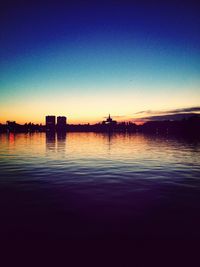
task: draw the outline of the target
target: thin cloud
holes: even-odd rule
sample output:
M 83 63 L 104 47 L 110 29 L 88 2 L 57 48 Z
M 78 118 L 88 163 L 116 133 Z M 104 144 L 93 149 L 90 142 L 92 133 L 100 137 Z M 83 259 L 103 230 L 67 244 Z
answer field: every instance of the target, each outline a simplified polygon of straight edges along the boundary
M 124 115 L 112 115 L 114 116 L 110 115 L 112 117 L 110 118 L 119 119 L 125 118 L 128 116 Z M 102 117 L 105 119 L 109 117 L 107 116 Z
M 151 111 L 152 110 L 148 110 L 144 111 L 140 111 L 133 114 L 139 114 L 150 113 Z
M 178 120 L 187 119 L 195 115 L 198 115 L 195 113 L 180 113 L 176 114 L 163 115 L 159 116 L 151 116 L 143 118 L 141 118 L 145 121 L 156 121 L 171 120 Z
M 167 110 L 163 111 L 153 111 L 151 110 L 141 111 L 134 114 L 139 115 L 145 115 L 139 118 L 132 118 L 135 122 L 140 121 L 138 122 L 144 121 L 142 122 L 151 121 L 149 120 L 153 121 L 158 120 L 156 121 L 165 120 L 181 120 L 185 118 L 186 119 L 194 115 L 195 115 L 199 114 L 200 110 L 200 107 L 198 106 L 195 107 L 185 108 Z
M 198 112 L 200 111 L 200 107 L 189 107 L 191 108 L 187 108 L 175 109 L 168 112 L 169 113 L 181 113 L 186 112 L 184 113 Z
M 155 111 L 151 110 L 147 110 L 141 111 L 135 113 L 133 113 L 138 115 L 141 114 L 171 114 L 186 113 L 196 112 L 200 112 L 200 107 L 191 107 L 189 108 L 181 108 L 179 109 L 165 110 L 166 111 L 160 110 Z

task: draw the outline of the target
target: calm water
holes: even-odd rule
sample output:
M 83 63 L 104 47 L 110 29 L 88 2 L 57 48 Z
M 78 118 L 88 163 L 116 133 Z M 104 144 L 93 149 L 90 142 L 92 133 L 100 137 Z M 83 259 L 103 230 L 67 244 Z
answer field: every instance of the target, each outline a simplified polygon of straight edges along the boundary
M 194 140 L 178 139 L 170 137 L 149 136 L 140 134 L 125 135 L 121 134 L 71 133 L 64 135 L 47 135 L 43 133 L 36 133 L 32 134 L 0 134 L 0 199 L 1 219 L 0 224 L 1 238 L 11 241 L 16 240 L 46 239 L 81 240 L 102 238 L 111 240 L 118 239 L 182 238 L 200 239 L 200 218 L 199 214 L 200 202 L 200 143 Z

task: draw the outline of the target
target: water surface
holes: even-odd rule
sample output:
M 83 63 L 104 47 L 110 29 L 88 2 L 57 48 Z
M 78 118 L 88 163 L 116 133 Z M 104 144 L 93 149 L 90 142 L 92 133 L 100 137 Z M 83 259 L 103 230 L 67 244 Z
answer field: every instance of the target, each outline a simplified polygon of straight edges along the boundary
M 57 239 L 70 240 L 107 239 L 111 240 L 120 239 L 167 239 L 200 239 L 200 219 L 199 215 L 200 201 L 200 141 L 164 136 L 133 134 L 70 133 L 64 134 L 47 134 L 43 133 L 23 134 L 10 134 L 0 134 L 0 204 L 1 214 L 0 229 L 2 238 L 6 240 Z

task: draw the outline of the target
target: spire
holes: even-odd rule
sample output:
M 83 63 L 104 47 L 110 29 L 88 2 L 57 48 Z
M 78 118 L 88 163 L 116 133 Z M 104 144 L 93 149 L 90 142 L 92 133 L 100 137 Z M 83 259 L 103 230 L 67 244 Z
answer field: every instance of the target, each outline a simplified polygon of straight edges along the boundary
M 108 123 L 112 122 L 112 117 L 111 119 L 110 113 L 107 119 L 107 122 L 110 122 Z

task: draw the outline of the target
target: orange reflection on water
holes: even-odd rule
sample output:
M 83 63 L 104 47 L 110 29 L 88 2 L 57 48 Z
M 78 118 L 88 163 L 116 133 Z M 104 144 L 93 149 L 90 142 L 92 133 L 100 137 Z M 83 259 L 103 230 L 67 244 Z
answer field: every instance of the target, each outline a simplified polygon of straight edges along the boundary
M 10 145 L 14 144 L 15 140 L 15 136 L 14 133 L 10 133 L 8 136 L 9 143 Z
M 5 148 L 9 153 L 15 156 L 27 158 L 41 158 L 46 160 L 47 156 L 52 161 L 61 161 L 66 163 L 69 159 L 75 163 L 81 162 L 81 164 L 86 164 L 90 161 L 90 164 L 101 164 L 101 165 L 113 162 L 121 164 L 132 163 L 137 163 L 150 165 L 156 162 L 156 166 L 162 162 L 173 163 L 181 161 L 178 159 L 183 158 L 184 153 L 187 153 L 189 162 L 195 160 L 191 146 L 188 153 L 187 143 L 182 143 L 172 139 L 168 140 L 167 137 L 150 136 L 141 134 L 97 133 L 75 133 L 70 133 L 54 134 L 39 133 L 27 134 L 23 133 L 17 134 L 10 133 L 9 135 L 4 134 L 0 136 L 1 148 Z

